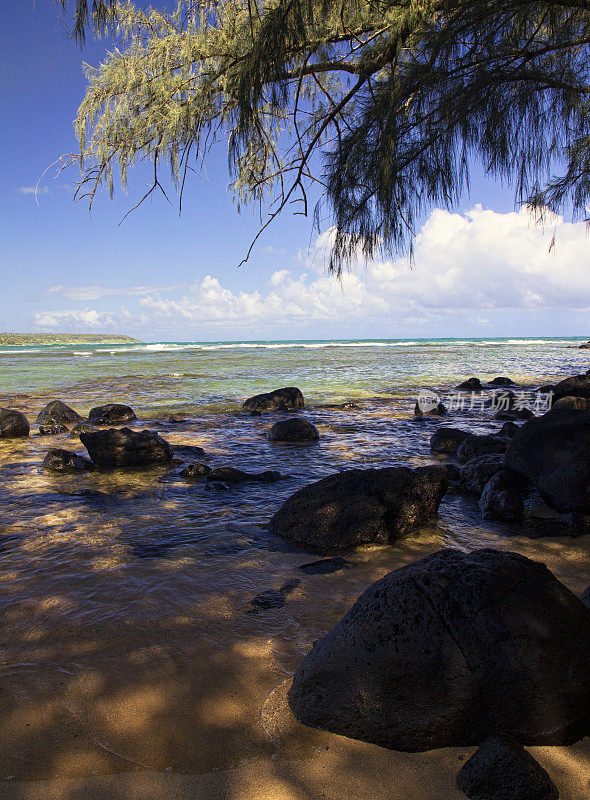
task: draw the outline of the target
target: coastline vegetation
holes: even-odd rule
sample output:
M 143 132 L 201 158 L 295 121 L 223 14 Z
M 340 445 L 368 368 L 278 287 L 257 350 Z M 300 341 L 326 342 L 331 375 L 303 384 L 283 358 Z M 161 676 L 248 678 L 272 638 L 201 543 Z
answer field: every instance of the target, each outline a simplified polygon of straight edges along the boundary
M 34 345 L 69 344 L 111 344 L 134 343 L 141 343 L 141 340 L 123 335 L 101 334 L 42 333 L 12 333 L 6 332 L 0 334 L 0 345 L 5 346 Z

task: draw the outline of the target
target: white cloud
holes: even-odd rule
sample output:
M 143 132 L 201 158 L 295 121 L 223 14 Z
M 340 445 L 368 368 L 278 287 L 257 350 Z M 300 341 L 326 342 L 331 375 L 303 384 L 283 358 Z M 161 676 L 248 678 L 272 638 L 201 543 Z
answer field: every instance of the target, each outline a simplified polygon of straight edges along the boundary
M 65 310 L 35 313 L 33 319 L 34 325 L 39 328 L 51 328 L 62 327 L 70 325 L 80 328 L 97 328 L 114 327 L 117 323 L 117 315 L 107 312 L 102 312 L 91 309 L 87 309 L 83 311 L 77 310 Z
M 54 327 L 77 321 L 80 325 L 143 324 L 164 330 L 190 331 L 264 329 L 286 338 L 314 324 L 336 323 L 345 336 L 353 323 L 378 320 L 393 329 L 429 324 L 448 315 L 468 312 L 474 325 L 489 326 L 492 314 L 504 309 L 520 309 L 520 316 L 545 309 L 561 310 L 562 314 L 590 309 L 590 252 L 587 228 L 582 224 L 572 224 L 555 217 L 547 230 L 535 226 L 527 212 L 499 213 L 476 207 L 463 215 L 435 209 L 423 226 L 415 246 L 415 263 L 411 269 L 407 259 L 370 261 L 343 275 L 341 283 L 331 276 L 316 271 L 317 262 L 323 260 L 329 246 L 330 234 L 319 238 L 315 255 L 307 260 L 304 273 L 281 269 L 273 273 L 267 285 L 248 291 L 234 291 L 222 285 L 218 278 L 208 274 L 179 296 L 163 297 L 161 293 L 175 287 L 113 289 L 102 287 L 53 287 L 49 292 L 84 301 L 123 294 L 137 296 L 135 309 L 101 312 L 88 309 L 83 312 L 65 311 L 37 314 L 38 325 Z M 549 249 L 553 234 L 556 238 L 555 247 Z
M 139 296 L 155 293 L 172 291 L 183 287 L 183 284 L 173 286 L 149 287 L 144 286 L 134 287 L 104 287 L 96 285 L 74 287 L 70 286 L 57 285 L 46 290 L 46 294 L 54 294 L 61 295 L 71 300 L 80 301 L 91 301 L 111 296 Z
M 50 193 L 49 187 L 45 185 L 41 185 L 39 186 L 22 186 L 18 187 L 18 192 L 23 195 L 45 195 Z

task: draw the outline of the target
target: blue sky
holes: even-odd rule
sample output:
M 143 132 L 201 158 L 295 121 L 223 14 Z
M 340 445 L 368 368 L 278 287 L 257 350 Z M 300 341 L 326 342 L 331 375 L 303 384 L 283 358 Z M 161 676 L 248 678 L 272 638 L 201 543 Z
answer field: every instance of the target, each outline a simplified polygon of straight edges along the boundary
M 89 41 L 83 52 L 68 36 L 53 0 L 6 0 L 0 6 L 0 86 L 3 114 L 0 141 L 2 147 L 0 249 L 3 279 L 0 300 L 0 330 L 33 331 L 125 332 L 147 340 L 457 336 L 590 335 L 590 248 L 585 228 L 556 220 L 557 247 L 549 254 L 550 235 L 532 227 L 524 214 L 514 212 L 511 193 L 476 172 L 470 194 L 453 213 L 434 211 L 424 222 L 412 271 L 405 260 L 363 264 L 340 285 L 324 271 L 327 237 L 318 239 L 310 220 L 285 215 L 267 231 L 247 265 L 236 268 L 257 228 L 256 216 L 238 213 L 227 190 L 227 156 L 221 147 L 207 163 L 207 176 L 195 176 L 184 197 L 182 216 L 161 197 L 154 197 L 119 225 L 122 217 L 144 191 L 148 178 L 141 170 L 131 177 L 128 196 L 100 197 L 90 217 L 84 202 L 72 202 L 75 169 L 54 178 L 55 169 L 43 179 L 36 202 L 32 189 L 49 163 L 76 148 L 72 122 L 84 92 L 83 60 L 96 65 L 108 43 Z

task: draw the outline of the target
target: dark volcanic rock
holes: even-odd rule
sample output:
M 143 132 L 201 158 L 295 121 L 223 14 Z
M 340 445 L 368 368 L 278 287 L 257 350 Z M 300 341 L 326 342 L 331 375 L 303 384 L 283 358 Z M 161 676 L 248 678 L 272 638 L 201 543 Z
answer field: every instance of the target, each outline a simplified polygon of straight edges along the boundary
M 204 478 L 211 473 L 211 468 L 207 465 L 203 463 L 194 463 L 196 464 L 191 464 L 184 468 L 180 473 L 181 476 L 188 480 L 199 480 Z
M 341 557 L 333 557 L 300 565 L 299 569 L 308 575 L 325 575 L 334 573 L 349 568 L 353 566 L 351 562 Z
M 292 418 L 281 420 L 275 423 L 268 432 L 267 436 L 270 441 L 279 442 L 311 442 L 319 440 L 319 433 L 316 427 L 306 419 L 298 417 L 292 417 Z
M 139 467 L 154 464 L 171 462 L 173 455 L 172 447 L 156 433 L 146 430 L 139 432 L 134 432 L 128 428 L 112 429 L 81 434 L 80 439 L 88 451 L 94 464 L 102 468 L 131 467 Z
M 30 425 L 25 415 L 18 411 L 4 408 L 0 408 L 0 438 L 16 438 L 29 436 L 30 431 Z
M 462 767 L 457 778 L 458 786 L 470 800 L 557 800 L 559 793 L 548 774 L 520 743 L 507 737 L 490 737 L 484 741 L 478 750 Z
M 589 585 L 582 594 L 581 597 L 582 602 L 590 609 L 590 585 Z
M 506 421 L 499 430 L 498 435 L 509 439 L 513 437 L 517 433 L 521 426 L 516 425 L 514 421 Z
M 428 466 L 412 470 L 408 468 L 354 469 L 331 475 L 303 488 L 290 497 L 271 519 L 270 528 L 272 532 L 286 539 L 302 543 L 319 552 L 331 551 L 369 542 L 389 542 L 433 518 L 448 484 L 445 467 Z
M 579 349 L 590 349 L 590 341 L 587 341 L 587 342 L 580 344 Z
M 80 422 L 71 428 L 70 433 L 71 438 L 79 438 L 81 433 L 91 433 L 96 431 L 97 429 L 93 426 L 88 423 L 84 422 Z
M 276 471 L 268 470 L 258 473 L 250 473 L 229 466 L 214 468 L 207 476 L 207 480 L 213 482 L 223 482 L 227 484 L 232 484 L 246 482 L 264 482 L 266 483 L 278 481 L 282 476 L 280 472 Z
M 472 459 L 462 466 L 460 476 L 460 488 L 467 493 L 475 495 L 479 497 L 483 491 L 484 487 L 493 475 L 503 469 L 503 456 L 500 454 L 492 454 L 490 455 L 485 455 Z
M 296 387 L 286 387 L 269 392 L 257 395 L 246 400 L 243 405 L 243 410 L 260 412 L 269 411 L 291 410 L 304 408 L 304 399 L 300 390 Z
M 518 408 L 520 409 L 508 410 L 500 410 L 495 415 L 493 419 L 511 421 L 525 421 L 534 417 L 535 416 L 532 410 L 528 408 Z
M 457 465 L 449 463 L 445 463 L 445 468 L 447 472 L 448 480 L 453 483 L 457 483 L 460 479 L 460 473 L 461 473 L 460 469 Z
M 569 396 L 590 398 L 590 376 L 587 374 L 573 376 L 558 383 L 553 388 L 553 402 L 563 397 Z
M 50 471 L 69 473 L 87 471 L 93 469 L 93 465 L 90 460 L 75 453 L 64 449 L 52 448 L 48 452 L 43 461 L 43 468 Z
M 267 610 L 277 608 L 283 607 L 287 598 L 300 583 L 300 579 L 292 579 L 286 583 L 278 590 L 267 590 L 255 596 L 251 602 L 253 606 Z
M 414 412 L 414 416 L 417 418 L 423 418 L 429 416 L 439 417 L 447 415 L 447 407 L 441 402 L 428 406 L 420 402 L 415 403 Z
M 444 427 L 440 427 L 435 431 L 430 440 L 430 447 L 434 452 L 448 454 L 455 454 L 459 446 L 465 439 L 471 435 L 470 433 L 459 429 Z
M 174 456 L 179 458 L 185 461 L 197 458 L 204 458 L 206 454 L 203 448 L 193 445 L 172 445 Z
M 35 422 L 40 425 L 53 425 L 59 423 L 66 423 L 73 424 L 82 421 L 82 417 L 70 407 L 65 404 L 62 401 L 56 400 L 47 404 L 38 415 Z
M 461 391 L 476 392 L 481 392 L 483 388 L 480 380 L 476 377 L 472 377 L 459 384 L 456 388 Z
M 40 425 L 39 428 L 39 434 L 44 436 L 47 435 L 57 435 L 68 431 L 68 427 L 63 424 L 60 423 L 56 424 Z
M 498 376 L 489 382 L 489 385 L 494 386 L 504 386 L 508 387 L 517 385 L 510 378 L 503 376 Z
M 468 553 L 446 549 L 392 572 L 368 588 L 348 613 L 307 655 L 296 672 L 288 698 L 298 720 L 311 726 L 397 750 L 419 751 L 442 747 L 476 745 L 493 735 L 509 735 L 526 744 L 570 744 L 588 732 L 590 712 L 590 610 L 544 566 L 515 553 L 481 549 Z
M 89 413 L 88 418 L 90 422 L 96 425 L 106 425 L 121 424 L 135 420 L 137 418 L 132 408 L 128 406 L 120 404 L 107 404 L 98 407 L 92 408 Z
M 505 464 L 507 468 L 525 477 L 536 487 L 547 504 L 561 512 L 571 512 L 590 513 L 590 411 L 581 411 L 559 404 L 550 411 L 525 423 L 510 441 L 505 457 Z
M 464 463 L 470 460 L 485 455 L 498 454 L 506 452 L 508 444 L 508 440 L 500 435 L 470 435 L 460 444 L 457 450 L 457 459 L 460 463 Z
M 479 505 L 484 519 L 508 522 L 517 522 L 522 520 L 524 509 L 522 496 L 514 490 L 514 484 L 503 470 L 494 474 L 485 485 L 480 498 Z

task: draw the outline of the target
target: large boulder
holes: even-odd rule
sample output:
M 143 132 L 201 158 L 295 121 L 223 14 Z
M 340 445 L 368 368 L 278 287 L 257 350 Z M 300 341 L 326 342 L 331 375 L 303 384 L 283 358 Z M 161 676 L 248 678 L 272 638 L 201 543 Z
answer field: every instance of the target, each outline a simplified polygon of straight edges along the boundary
M 428 466 L 413 470 L 406 467 L 359 470 L 355 469 L 331 475 L 303 488 L 290 497 L 271 519 L 270 528 L 272 532 L 286 539 L 302 543 L 319 552 L 330 551 L 371 542 L 389 542 L 433 518 L 448 484 L 447 474 L 444 467 Z
M 551 574 L 547 567 L 515 553 L 483 549 L 468 553 L 448 548 L 394 571 L 368 588 L 346 615 L 324 638 L 317 642 L 297 670 L 288 697 L 297 719 L 311 726 L 397 750 L 417 751 L 450 746 L 472 746 L 496 734 L 512 736 L 525 745 L 570 744 L 590 731 L 590 610 Z
M 503 455 L 499 454 L 493 454 L 480 456 L 469 461 L 462 466 L 460 473 L 459 488 L 463 491 L 475 495 L 479 497 L 482 493 L 485 486 L 492 476 L 503 469 Z
M 538 490 L 546 503 L 560 512 L 571 512 L 590 513 L 590 411 L 577 410 L 575 406 L 557 404 L 552 410 L 525 423 L 510 441 L 505 456 L 505 466 L 528 479 Z
M 83 418 L 71 408 L 58 399 L 50 402 L 41 410 L 36 419 L 36 424 L 41 425 L 74 424 L 82 421 Z
M 459 429 L 446 427 L 439 427 L 435 432 L 430 439 L 430 447 L 432 451 L 444 454 L 455 454 L 460 444 L 471 435 L 470 433 Z
M 88 451 L 93 463 L 101 468 L 132 467 L 139 467 L 154 464 L 170 462 L 174 456 L 171 445 L 154 432 L 146 430 L 135 432 L 128 428 L 112 429 L 80 434 L 80 439 Z
M 88 416 L 89 422 L 95 425 L 104 425 L 123 424 L 137 419 L 135 413 L 131 407 L 121 404 L 108 404 L 96 407 L 91 409 Z
M 25 415 L 21 412 L 5 408 L 0 408 L 0 438 L 16 438 L 29 436 L 30 430 L 30 425 Z
M 74 452 L 59 448 L 51 448 L 48 452 L 43 461 L 43 468 L 50 471 L 69 473 L 88 471 L 93 469 L 93 464 L 89 459 L 78 455 Z
M 493 434 L 487 435 L 477 435 L 473 434 L 468 436 L 460 444 L 457 449 L 457 459 L 460 463 L 464 463 L 472 459 L 485 455 L 500 454 L 506 451 L 508 444 L 508 439 L 502 436 Z
M 293 417 L 276 422 L 267 433 L 267 437 L 270 441 L 279 442 L 312 442 L 320 440 L 319 433 L 316 427 L 306 419 L 299 417 Z
M 586 374 L 573 376 L 562 381 L 553 386 L 552 390 L 553 394 L 553 401 L 559 400 L 560 398 L 568 396 L 590 398 L 590 375 Z
M 458 786 L 470 800 L 557 800 L 559 794 L 549 775 L 519 742 L 506 737 L 491 737 L 486 739 L 477 751 L 462 767 L 457 778 Z
M 263 412 L 300 409 L 304 408 L 304 399 L 300 390 L 296 387 L 286 387 L 269 392 L 257 395 L 246 400 L 243 404 L 243 409 L 248 411 Z

